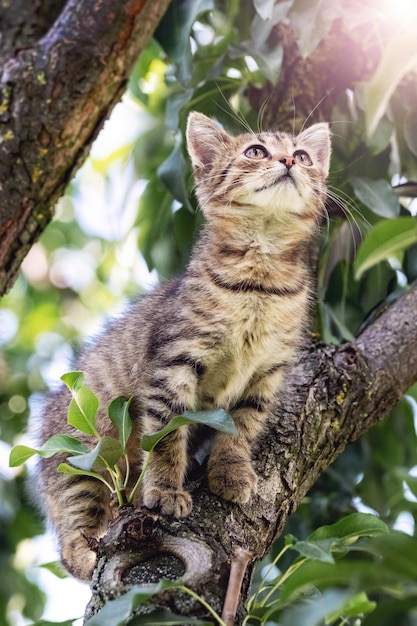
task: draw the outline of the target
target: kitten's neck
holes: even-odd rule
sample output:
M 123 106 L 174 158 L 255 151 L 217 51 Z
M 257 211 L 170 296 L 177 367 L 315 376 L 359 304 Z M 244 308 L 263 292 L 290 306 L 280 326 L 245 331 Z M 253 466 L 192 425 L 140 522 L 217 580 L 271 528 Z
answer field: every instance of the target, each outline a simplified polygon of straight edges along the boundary
M 221 257 L 225 254 L 230 257 L 236 256 L 236 261 L 245 256 L 251 256 L 258 259 L 261 263 L 269 257 L 285 262 L 289 252 L 299 250 L 301 254 L 318 232 L 319 228 L 317 221 L 309 217 L 305 219 L 298 216 L 288 216 L 284 219 L 278 219 L 270 216 L 262 217 L 251 214 L 250 210 L 243 220 L 241 216 L 218 218 L 207 225 L 205 235 L 205 244 L 210 250 L 210 255 L 214 257 Z M 292 261 L 296 260 L 292 254 Z
M 207 271 L 218 277 L 218 281 L 230 284 L 238 284 L 244 281 L 263 286 L 267 289 L 286 288 L 305 275 L 305 268 L 306 249 L 315 231 L 311 224 L 307 234 L 298 228 L 296 232 L 285 223 L 280 229 L 274 224 L 265 223 L 261 226 L 253 220 L 248 220 L 246 224 L 242 224 L 242 220 L 236 221 L 230 218 L 218 220 L 207 227 L 200 244 L 196 250 L 192 264 L 200 265 L 203 271 Z

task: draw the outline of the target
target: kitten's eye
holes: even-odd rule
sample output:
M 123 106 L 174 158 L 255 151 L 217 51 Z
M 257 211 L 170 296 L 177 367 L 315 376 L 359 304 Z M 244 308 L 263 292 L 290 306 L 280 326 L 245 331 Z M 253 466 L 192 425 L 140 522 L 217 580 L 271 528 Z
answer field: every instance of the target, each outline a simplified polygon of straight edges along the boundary
M 306 166 L 310 166 L 313 165 L 312 159 L 311 158 L 307 152 L 303 150 L 298 150 L 294 152 L 293 156 L 296 162 Z
M 259 145 L 255 145 L 250 147 L 244 152 L 244 154 L 247 158 L 254 159 L 258 159 L 258 160 L 269 157 L 270 156 L 268 152 L 263 146 Z

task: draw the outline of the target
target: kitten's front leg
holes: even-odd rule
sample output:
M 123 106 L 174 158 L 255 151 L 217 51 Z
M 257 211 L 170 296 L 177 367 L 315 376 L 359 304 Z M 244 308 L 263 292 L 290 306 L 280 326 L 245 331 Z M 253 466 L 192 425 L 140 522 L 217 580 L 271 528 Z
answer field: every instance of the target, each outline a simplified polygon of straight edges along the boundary
M 188 445 L 188 426 L 182 426 L 167 436 L 157 445 L 152 453 L 145 475 L 142 497 L 143 504 L 149 508 L 159 510 L 165 515 L 172 515 L 176 517 L 183 517 L 188 515 L 192 508 L 192 499 L 189 493 L 183 489 L 183 485 L 188 463 L 187 449 Z M 184 358 L 185 364 L 178 358 L 173 360 L 168 367 L 165 362 L 164 366 L 154 372 L 153 379 L 150 383 L 148 397 L 144 400 L 145 414 L 143 427 L 145 432 L 154 432 L 160 430 L 176 415 L 180 415 L 186 410 L 194 410 L 197 400 L 197 391 L 198 369 L 193 363 L 190 365 L 191 358 Z
M 216 435 L 208 463 L 208 483 L 211 491 L 227 500 L 242 504 L 247 503 L 257 491 L 258 478 L 252 466 L 251 455 L 253 443 L 262 430 L 268 416 L 269 403 L 251 398 L 239 402 L 239 407 L 231 411 L 238 433 L 236 437 L 222 433 Z
M 172 515 L 179 518 L 187 516 L 191 512 L 192 506 L 192 499 L 189 493 L 182 489 L 188 462 L 187 451 L 188 430 L 186 425 L 172 432 L 159 443 L 152 453 L 148 467 L 145 473 L 142 501 L 147 508 L 159 510 L 164 515 Z

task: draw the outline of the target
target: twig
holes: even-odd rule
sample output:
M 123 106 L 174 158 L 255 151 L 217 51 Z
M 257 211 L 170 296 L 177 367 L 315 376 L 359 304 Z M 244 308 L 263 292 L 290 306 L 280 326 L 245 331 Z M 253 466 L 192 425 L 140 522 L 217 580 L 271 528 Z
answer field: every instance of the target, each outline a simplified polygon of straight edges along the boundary
M 247 567 L 250 562 L 254 557 L 254 553 L 241 547 L 236 547 L 232 556 L 230 570 L 228 585 L 221 617 L 226 626 L 234 626 L 239 601 L 241 594 L 241 590 L 244 577 Z

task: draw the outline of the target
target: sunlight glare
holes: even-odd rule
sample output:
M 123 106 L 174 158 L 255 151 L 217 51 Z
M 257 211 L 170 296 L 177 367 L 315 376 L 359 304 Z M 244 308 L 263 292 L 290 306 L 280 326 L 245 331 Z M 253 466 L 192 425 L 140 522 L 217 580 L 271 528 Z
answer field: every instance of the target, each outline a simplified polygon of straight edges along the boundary
M 389 18 L 398 23 L 409 26 L 417 24 L 417 4 L 416 0 L 384 0 Z

